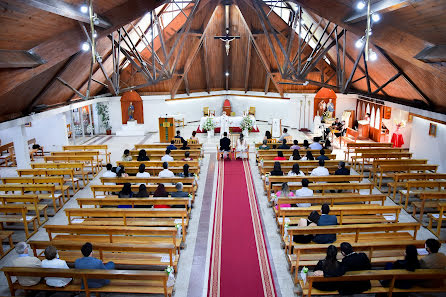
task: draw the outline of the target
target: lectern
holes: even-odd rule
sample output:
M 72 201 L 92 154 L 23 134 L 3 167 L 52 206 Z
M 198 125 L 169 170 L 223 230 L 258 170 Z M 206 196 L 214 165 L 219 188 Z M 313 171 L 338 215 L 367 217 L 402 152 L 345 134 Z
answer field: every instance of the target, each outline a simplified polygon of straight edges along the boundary
M 360 120 L 362 121 L 358 121 L 358 130 L 362 139 L 366 139 L 369 138 L 369 131 L 370 125 L 369 121 L 365 120 Z
M 159 129 L 160 143 L 170 143 L 170 141 L 174 136 L 175 129 L 175 125 L 174 118 L 172 117 L 162 117 L 160 118 L 159 119 Z

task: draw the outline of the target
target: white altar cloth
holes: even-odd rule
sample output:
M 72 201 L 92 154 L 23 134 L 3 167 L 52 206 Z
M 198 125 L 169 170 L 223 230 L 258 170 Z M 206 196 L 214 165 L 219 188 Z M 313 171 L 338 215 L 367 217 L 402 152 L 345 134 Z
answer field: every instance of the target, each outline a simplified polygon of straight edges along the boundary
M 229 127 L 240 127 L 243 117 L 241 116 L 228 116 L 229 122 Z M 219 127 L 221 127 L 220 120 L 221 122 L 221 117 L 211 117 L 216 128 Z M 204 124 L 208 118 L 209 117 L 202 117 L 200 121 L 200 124 L 199 129 L 202 130 L 201 128 Z M 253 122 L 253 128 L 256 129 L 257 129 L 255 116 L 251 115 L 249 116 Z

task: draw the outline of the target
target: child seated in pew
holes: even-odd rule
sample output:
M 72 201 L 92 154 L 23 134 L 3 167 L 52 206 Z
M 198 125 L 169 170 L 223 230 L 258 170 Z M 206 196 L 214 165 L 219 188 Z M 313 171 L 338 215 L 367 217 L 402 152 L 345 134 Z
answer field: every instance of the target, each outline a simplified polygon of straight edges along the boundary
M 290 190 L 287 182 L 283 182 L 285 183 L 282 183 L 281 191 L 278 191 L 276 194 L 277 199 L 281 198 L 285 198 L 294 197 L 294 193 L 291 191 Z M 280 206 L 281 208 L 286 207 L 291 207 L 291 204 L 281 204 Z M 278 209 L 278 205 L 275 205 L 276 209 Z M 273 202 L 277 204 L 277 201 Z
M 300 220 L 298 224 L 299 227 L 316 226 L 319 220 L 320 216 L 318 212 L 314 210 L 310 213 L 310 214 L 306 219 L 302 218 Z M 313 240 L 314 236 L 313 234 L 309 234 L 307 235 L 293 235 L 293 242 L 298 243 L 305 244 L 309 243 Z
M 187 151 L 185 153 L 185 158 L 182 159 L 182 161 L 191 161 L 194 159 L 190 157 L 190 153 L 191 152 Z
M 130 155 L 130 151 L 127 149 L 125 149 L 123 154 L 121 158 L 122 161 L 132 161 L 132 156 Z
M 45 258 L 41 263 L 42 268 L 52 268 L 65 269 L 69 269 L 69 268 L 65 260 L 60 260 L 58 256 L 57 250 L 54 246 L 47 246 L 44 252 Z M 47 277 L 45 279 L 47 285 L 53 287 L 64 287 L 70 283 L 72 279 L 70 278 Z
M 325 259 L 319 261 L 315 267 L 313 275 L 317 276 L 332 277 L 337 277 L 341 276 L 345 274 L 345 270 L 343 264 L 337 260 L 337 249 L 334 245 L 330 245 L 327 249 L 327 253 Z M 313 287 L 319 290 L 326 291 L 334 291 L 339 289 L 342 283 L 338 282 L 313 282 Z

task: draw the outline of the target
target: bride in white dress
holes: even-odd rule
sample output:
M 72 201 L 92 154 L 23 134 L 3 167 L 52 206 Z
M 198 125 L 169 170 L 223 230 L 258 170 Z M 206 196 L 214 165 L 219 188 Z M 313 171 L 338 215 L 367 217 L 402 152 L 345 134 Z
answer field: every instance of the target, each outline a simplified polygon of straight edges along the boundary
M 242 159 L 247 158 L 248 148 L 248 146 L 246 141 L 244 138 L 243 134 L 240 134 L 240 138 L 238 140 L 237 138 L 236 148 L 237 156 L 240 156 Z

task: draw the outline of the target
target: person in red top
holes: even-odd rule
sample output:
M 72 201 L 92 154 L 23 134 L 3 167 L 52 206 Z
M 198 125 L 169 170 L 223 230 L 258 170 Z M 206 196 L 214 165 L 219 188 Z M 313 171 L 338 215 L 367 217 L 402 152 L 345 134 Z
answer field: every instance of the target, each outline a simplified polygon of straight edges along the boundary
M 276 160 L 285 160 L 287 159 L 283 156 L 283 152 L 282 151 L 278 151 L 278 156 L 273 159 Z
M 155 191 L 153 196 L 154 198 L 159 197 L 168 197 L 168 194 L 165 188 L 164 184 L 159 184 L 156 190 Z M 154 208 L 170 208 L 170 206 L 168 205 L 155 205 Z

